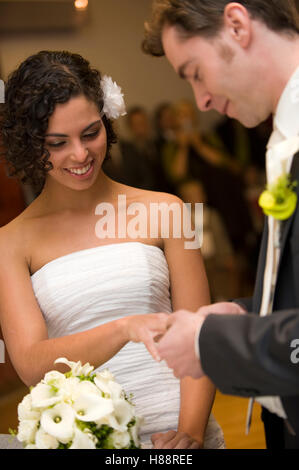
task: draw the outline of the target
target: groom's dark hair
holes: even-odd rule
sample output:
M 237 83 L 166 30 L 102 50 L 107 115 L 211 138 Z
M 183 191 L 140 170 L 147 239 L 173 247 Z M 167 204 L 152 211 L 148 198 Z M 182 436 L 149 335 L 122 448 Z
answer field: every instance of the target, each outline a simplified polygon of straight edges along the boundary
M 165 25 L 176 26 L 179 30 L 181 37 L 187 39 L 196 36 L 201 36 L 207 38 L 215 37 L 221 31 L 223 24 L 223 15 L 225 7 L 233 0 L 154 0 L 153 5 L 152 17 L 149 22 L 145 23 L 145 37 L 142 46 L 144 52 L 155 56 L 160 56 L 164 55 L 164 51 L 162 43 L 162 31 Z M 262 22 L 270 29 L 276 32 L 291 34 L 299 34 L 299 15 L 294 0 L 238 0 L 235 2 L 244 6 L 248 11 L 252 19 L 258 20 Z

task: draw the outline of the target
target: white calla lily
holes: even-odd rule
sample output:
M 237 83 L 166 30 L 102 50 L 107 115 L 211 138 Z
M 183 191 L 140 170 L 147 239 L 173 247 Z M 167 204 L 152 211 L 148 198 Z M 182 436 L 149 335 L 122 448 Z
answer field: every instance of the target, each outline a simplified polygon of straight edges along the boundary
M 107 369 L 102 372 L 97 372 L 95 378 L 94 377 L 94 382 L 99 389 L 106 395 L 110 395 L 113 400 L 121 397 L 123 390 L 121 386 L 114 380 L 114 377 Z
M 17 438 L 20 442 L 24 442 L 27 444 L 34 443 L 35 439 L 35 437 L 38 427 L 38 420 L 33 420 L 25 419 L 19 422 Z
M 65 444 L 69 442 L 72 438 L 74 433 L 75 413 L 70 405 L 63 403 L 61 403 L 56 405 L 52 408 L 46 410 L 42 412 L 40 423 L 44 431 L 54 437 L 59 441 Z
M 136 447 L 140 446 L 140 442 L 138 434 L 138 430 L 143 423 L 143 419 L 136 417 L 135 420 L 135 425 L 130 427 L 129 430 L 130 433 L 133 441 Z
M 64 384 L 67 379 L 66 379 L 65 375 L 59 372 L 54 370 L 47 373 L 46 373 L 44 378 L 42 381 L 42 383 L 59 388 Z
M 81 381 L 78 386 L 76 392 L 77 390 L 77 395 L 86 394 L 92 394 L 102 397 L 102 393 L 101 392 L 95 384 L 89 381 Z
M 125 432 L 114 431 L 109 437 L 108 440 L 108 446 L 112 448 L 121 449 L 123 449 L 129 447 L 130 443 L 131 436 L 130 435 L 127 431 Z
M 110 394 L 113 401 L 120 400 L 118 399 L 123 399 L 124 394 L 123 389 L 120 384 L 116 383 L 118 382 L 109 381 L 108 385 L 110 390 Z
M 77 419 L 86 422 L 97 421 L 106 416 L 110 414 L 113 410 L 113 405 L 112 400 L 103 398 L 101 396 L 93 394 L 82 394 L 74 401 L 73 405 L 74 411 L 75 409 Z
M 76 362 L 70 361 L 65 358 L 59 358 L 53 363 L 57 364 L 58 363 L 62 363 L 68 365 L 70 368 L 73 376 L 79 376 L 83 375 L 88 376 L 94 369 L 95 368 L 88 363 L 84 364 L 83 367 L 81 361 Z
M 96 372 L 96 377 L 97 377 L 106 381 L 107 382 L 112 381 L 116 380 L 115 379 L 113 375 L 108 369 L 104 369 L 104 370 Z
M 71 404 L 77 395 L 77 388 L 80 383 L 80 380 L 76 377 L 69 377 L 62 385 L 59 390 L 59 394 L 61 395 L 61 400 L 64 402 Z
M 40 383 L 33 388 L 30 393 L 32 401 L 32 408 L 44 408 L 50 406 L 51 406 L 57 403 L 61 400 L 61 396 L 57 393 L 53 389 L 50 385 Z
M 106 395 L 109 395 L 110 397 L 111 392 L 110 388 L 107 381 L 106 381 L 99 377 L 95 377 L 94 380 L 94 382 L 98 389 Z
M 125 425 L 126 425 L 131 421 L 134 416 L 133 410 L 133 406 L 129 404 L 126 400 L 122 399 L 118 399 L 120 400 L 115 400 L 113 403 L 115 416 L 120 426 Z
M 35 438 L 35 444 L 37 449 L 56 449 L 59 447 L 59 443 L 57 439 L 54 437 L 45 432 L 41 426 L 36 433 Z
M 27 394 L 23 399 L 18 405 L 18 418 L 20 421 L 25 420 L 37 420 L 40 418 L 40 414 L 41 414 L 39 410 L 33 410 L 32 407 L 32 399 L 31 394 Z
M 127 425 L 121 424 L 120 425 L 118 421 L 116 418 L 113 413 L 110 414 L 100 419 L 96 421 L 95 421 L 98 427 L 99 427 L 102 425 L 107 425 L 115 430 L 119 431 L 120 432 L 125 432 L 127 429 Z
M 97 438 L 91 434 L 86 432 L 82 432 L 80 429 L 76 427 L 75 430 L 75 434 L 70 449 L 95 449 L 96 447 Z

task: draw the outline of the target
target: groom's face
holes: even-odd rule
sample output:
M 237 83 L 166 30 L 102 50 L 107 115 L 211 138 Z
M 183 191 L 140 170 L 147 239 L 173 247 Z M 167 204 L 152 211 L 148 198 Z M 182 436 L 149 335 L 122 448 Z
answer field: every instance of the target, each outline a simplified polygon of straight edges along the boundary
M 197 36 L 183 40 L 174 26 L 164 26 L 162 38 L 165 55 L 177 73 L 191 84 L 198 107 L 201 111 L 208 111 L 213 109 L 227 116 L 238 120 L 247 127 L 253 127 L 264 121 L 269 115 L 264 102 L 264 97 L 257 84 L 254 65 L 242 48 L 235 44 L 225 32 L 214 39 L 207 39 Z

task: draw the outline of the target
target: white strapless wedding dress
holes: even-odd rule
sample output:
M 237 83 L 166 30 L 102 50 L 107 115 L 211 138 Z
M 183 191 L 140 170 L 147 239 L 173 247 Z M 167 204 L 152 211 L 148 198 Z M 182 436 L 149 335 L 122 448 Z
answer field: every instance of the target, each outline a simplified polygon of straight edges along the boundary
M 141 315 L 149 313 L 172 311 L 169 287 L 169 273 L 167 261 L 161 248 L 137 242 L 125 242 L 86 249 L 60 257 L 46 264 L 31 276 L 33 289 L 47 325 L 49 338 L 75 334 L 128 315 Z M 154 361 L 143 344 L 130 342 L 100 368 L 108 368 L 128 394 L 132 393 L 137 415 L 144 417 L 144 423 L 140 429 L 141 441 L 144 448 L 152 447 L 150 438 L 153 433 L 177 429 L 180 401 L 180 391 L 179 380 L 175 378 L 164 362 L 159 363 Z M 225 448 L 222 430 L 211 414 L 207 428 L 205 439 L 205 448 Z

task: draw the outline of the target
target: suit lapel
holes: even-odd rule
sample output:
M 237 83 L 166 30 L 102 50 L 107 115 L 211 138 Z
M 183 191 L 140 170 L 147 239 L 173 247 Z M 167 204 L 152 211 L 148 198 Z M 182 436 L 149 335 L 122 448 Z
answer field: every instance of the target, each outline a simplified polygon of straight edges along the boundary
M 266 218 L 260 252 L 255 286 L 255 290 L 253 298 L 253 310 L 255 313 L 259 313 L 262 297 L 263 291 L 264 275 L 266 260 L 267 247 L 268 231 L 268 218 Z M 298 184 L 296 190 L 298 197 L 298 202 L 297 207 L 292 217 L 290 217 L 287 221 L 283 222 L 281 234 L 281 251 L 280 260 L 278 268 L 278 274 L 279 274 L 281 259 L 282 261 L 282 256 L 286 243 L 289 232 L 295 217 L 297 213 L 299 213 L 299 153 L 297 153 L 293 159 L 291 170 L 291 180 L 298 180 Z
M 281 233 L 281 250 L 280 261 L 281 263 L 282 256 L 285 246 L 289 232 L 293 222 L 296 215 L 299 211 L 299 203 L 298 201 L 297 206 L 297 207 L 293 215 L 283 223 Z M 291 173 L 291 179 L 297 181 L 297 186 L 295 189 L 296 193 L 297 191 L 298 199 L 299 202 L 299 153 L 296 153 L 293 159 L 290 175 Z M 280 268 L 280 262 L 279 264 L 278 271 Z

